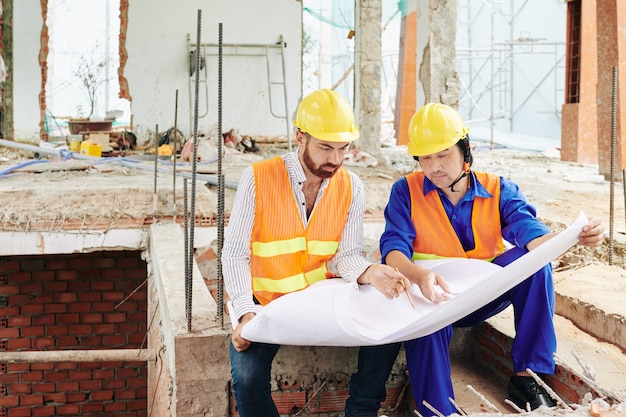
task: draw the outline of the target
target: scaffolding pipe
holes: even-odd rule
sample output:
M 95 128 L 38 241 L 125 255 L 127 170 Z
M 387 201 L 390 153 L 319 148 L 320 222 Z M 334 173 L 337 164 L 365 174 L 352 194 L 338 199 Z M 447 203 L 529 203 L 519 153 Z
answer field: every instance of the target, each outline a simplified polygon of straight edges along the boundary
M 107 350 L 69 350 L 47 351 L 0 352 L 0 363 L 39 363 L 62 362 L 104 362 L 127 361 L 156 361 L 155 354 L 149 349 L 111 349 Z

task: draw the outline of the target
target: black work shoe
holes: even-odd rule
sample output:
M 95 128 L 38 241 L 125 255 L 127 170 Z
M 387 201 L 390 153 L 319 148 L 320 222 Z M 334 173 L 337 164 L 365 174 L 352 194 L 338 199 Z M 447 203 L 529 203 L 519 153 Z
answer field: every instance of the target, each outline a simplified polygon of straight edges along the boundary
M 527 410 L 527 402 L 530 406 L 530 410 L 534 410 L 543 405 L 548 407 L 552 407 L 556 406 L 556 403 L 550 396 L 543 387 L 538 384 L 531 376 L 519 376 L 515 375 L 510 378 L 508 387 L 509 397 L 510 400 L 523 410 Z

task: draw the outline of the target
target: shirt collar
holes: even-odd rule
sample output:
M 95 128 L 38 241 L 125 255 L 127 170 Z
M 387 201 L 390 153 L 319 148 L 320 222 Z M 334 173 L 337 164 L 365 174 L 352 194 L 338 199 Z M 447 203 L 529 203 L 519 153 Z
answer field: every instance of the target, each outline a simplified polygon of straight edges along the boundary
M 298 155 L 297 150 L 286 154 L 282 157 L 285 164 L 289 178 L 292 184 L 298 184 L 302 188 L 303 183 L 307 180 L 306 176 Z M 321 184 L 321 188 L 324 188 L 328 182 L 328 179 L 324 179 Z
M 473 171 L 470 171 L 471 185 L 466 196 L 475 196 L 483 198 L 488 198 L 493 197 L 486 189 L 476 178 Z M 425 175 L 424 180 L 424 195 L 425 195 L 434 190 L 438 189 Z

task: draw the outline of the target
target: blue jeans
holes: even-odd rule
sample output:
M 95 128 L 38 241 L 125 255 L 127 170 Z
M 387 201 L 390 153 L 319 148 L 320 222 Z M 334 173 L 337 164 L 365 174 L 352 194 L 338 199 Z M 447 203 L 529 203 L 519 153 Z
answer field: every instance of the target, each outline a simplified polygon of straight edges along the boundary
M 240 417 L 278 417 L 279 414 L 271 395 L 271 368 L 272 362 L 280 347 L 279 345 L 259 343 L 252 343 L 248 349 L 242 352 L 236 352 L 231 341 L 230 350 L 232 388 L 237 404 L 238 413 Z M 350 386 L 350 397 L 346 400 L 345 413 L 346 417 L 376 417 L 381 404 L 386 399 L 386 383 L 400 348 L 400 342 L 388 345 L 367 347 L 361 347 L 359 351 L 357 372 L 352 375 Z
M 365 346 L 359 348 L 357 372 L 351 376 L 350 384 L 349 397 L 346 401 L 345 412 L 345 417 L 376 417 L 382 403 L 386 398 L 386 383 L 402 343 L 393 343 L 391 344 L 376 346 Z

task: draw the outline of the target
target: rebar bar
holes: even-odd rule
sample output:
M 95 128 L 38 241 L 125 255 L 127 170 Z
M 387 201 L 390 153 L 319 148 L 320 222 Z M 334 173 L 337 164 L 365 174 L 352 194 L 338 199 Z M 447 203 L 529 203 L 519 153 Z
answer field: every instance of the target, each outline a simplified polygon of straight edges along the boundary
M 178 142 L 178 129 L 177 125 L 178 103 L 178 89 L 176 89 L 175 94 L 175 102 L 174 125 L 174 139 L 173 162 L 173 173 L 174 171 L 173 180 L 173 217 L 174 223 L 176 220 L 177 211 L 176 196 L 176 174 L 177 150 L 179 145 Z
M 157 213 L 157 183 L 158 161 L 158 148 L 159 144 L 158 129 L 158 124 L 155 125 L 155 133 L 154 150 L 155 154 L 154 159 L 154 180 L 153 203 L 153 221 L 157 220 L 156 219 Z
M 190 272 L 186 282 L 186 289 L 187 323 L 188 331 L 192 330 L 192 315 L 193 267 L 194 236 L 195 226 L 195 208 L 196 186 L 197 159 L 198 145 L 198 109 L 199 101 L 198 97 L 199 89 L 199 69 L 195 73 L 194 121 L 193 142 L 192 176 L 191 185 L 190 212 L 189 247 L 189 255 Z M 198 9 L 197 14 L 197 33 L 196 52 L 195 56 L 196 60 L 196 68 L 200 69 L 201 19 L 202 10 Z
M 617 66 L 613 66 L 612 70 L 612 97 L 611 120 L 611 139 L 610 162 L 610 207 L 609 230 L 609 246 L 608 261 L 609 265 L 613 265 L 614 245 L 614 213 L 615 165 L 615 150 L 616 134 L 617 112 Z
M 218 231 L 217 254 L 217 313 L 222 329 L 224 329 L 224 308 L 222 262 L 221 259 L 224 236 L 224 176 L 222 172 L 223 148 L 222 123 L 222 56 L 223 34 L 223 24 L 220 22 L 218 26 L 218 75 L 217 79 L 218 83 L 218 179 Z

